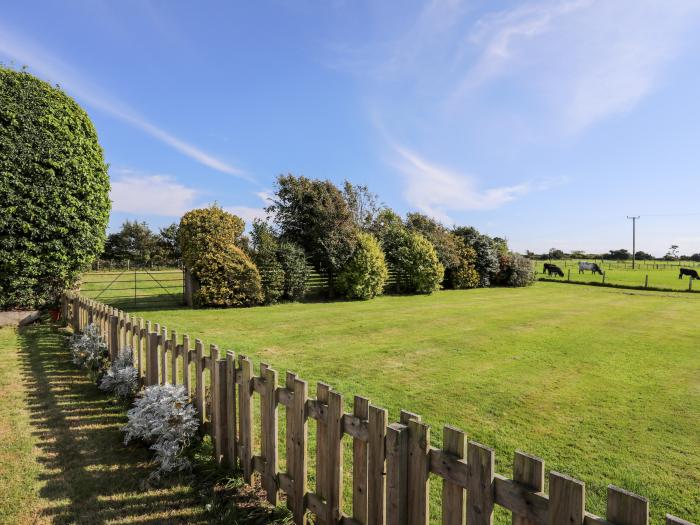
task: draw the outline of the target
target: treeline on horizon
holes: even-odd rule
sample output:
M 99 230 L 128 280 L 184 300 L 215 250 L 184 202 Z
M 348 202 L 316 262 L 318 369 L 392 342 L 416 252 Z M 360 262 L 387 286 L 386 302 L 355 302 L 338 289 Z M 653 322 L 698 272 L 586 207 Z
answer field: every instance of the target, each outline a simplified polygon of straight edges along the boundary
M 631 261 L 633 257 L 631 252 L 626 249 L 611 250 L 606 253 L 587 253 L 581 250 L 576 250 L 568 253 L 560 249 L 552 248 L 547 252 L 538 254 L 529 250 L 525 253 L 526 258 L 537 260 L 583 259 L 621 261 Z M 677 245 L 672 245 L 664 256 L 659 258 L 643 251 L 635 251 L 635 260 L 681 261 L 689 261 L 700 262 L 700 253 L 696 253 L 689 255 L 679 254 Z

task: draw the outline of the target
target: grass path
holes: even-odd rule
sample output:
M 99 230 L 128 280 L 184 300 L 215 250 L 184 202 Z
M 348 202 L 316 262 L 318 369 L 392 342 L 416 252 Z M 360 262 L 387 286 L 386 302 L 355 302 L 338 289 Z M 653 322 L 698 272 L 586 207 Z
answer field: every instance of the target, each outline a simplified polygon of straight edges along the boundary
M 62 343 L 62 336 L 47 324 L 24 328 L 20 333 L 10 329 L 0 329 L 0 492 L 0 524 L 51 523 L 134 523 L 145 524 L 168 523 L 208 523 L 203 506 L 190 486 L 175 481 L 158 489 L 142 490 L 140 484 L 149 471 L 149 453 L 143 448 L 123 448 L 120 428 L 125 422 L 125 409 L 114 405 L 78 370 L 74 368 Z

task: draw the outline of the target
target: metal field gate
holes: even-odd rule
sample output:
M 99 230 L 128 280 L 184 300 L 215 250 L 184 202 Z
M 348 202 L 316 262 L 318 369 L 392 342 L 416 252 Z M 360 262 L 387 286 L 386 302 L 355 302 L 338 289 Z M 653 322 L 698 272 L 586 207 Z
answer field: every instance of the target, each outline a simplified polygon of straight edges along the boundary
M 180 268 L 157 270 L 141 268 L 111 271 L 93 271 L 83 274 L 80 291 L 83 295 L 120 309 L 131 309 L 164 308 L 184 305 L 184 273 Z

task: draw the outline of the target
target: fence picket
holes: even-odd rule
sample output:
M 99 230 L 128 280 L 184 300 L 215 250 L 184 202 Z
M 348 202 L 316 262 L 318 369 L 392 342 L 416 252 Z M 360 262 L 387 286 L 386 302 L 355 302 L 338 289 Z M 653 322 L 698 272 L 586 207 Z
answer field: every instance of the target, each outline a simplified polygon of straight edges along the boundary
M 371 525 L 383 525 L 386 521 L 386 448 L 387 425 L 388 415 L 386 410 L 370 405 L 368 421 L 368 450 L 367 454 L 368 462 L 367 470 L 368 474 L 367 488 L 368 506 L 368 518 L 366 524 Z
M 265 461 L 262 485 L 266 493 L 268 502 L 275 506 L 278 501 L 278 488 L 277 484 L 278 462 L 278 412 L 275 394 L 278 377 L 278 373 L 266 364 L 261 364 L 261 377 L 264 382 L 264 389 L 261 399 L 261 452 Z
M 203 359 L 203 343 L 200 339 L 195 339 L 195 372 L 194 385 L 195 389 L 194 404 L 200 424 L 203 424 L 205 420 L 205 401 L 204 397 L 205 393 L 204 388 Z
M 368 451 L 368 443 L 354 436 L 353 441 L 353 468 L 352 472 L 353 486 L 353 519 L 364 525 L 368 523 Z M 353 415 L 363 421 L 368 421 L 369 417 L 369 400 L 360 396 L 354 396 Z
M 442 521 L 443 525 L 464 525 L 466 517 L 466 504 L 465 491 L 463 487 L 444 479 L 442 490 Z M 466 449 L 466 437 L 465 433 L 455 428 L 446 425 L 443 429 L 443 450 L 457 458 L 462 459 L 465 457 Z
M 148 335 L 148 340 L 146 366 L 146 378 L 147 376 L 146 384 L 149 386 L 158 384 L 158 354 L 159 334 L 156 332 L 150 332 Z
M 408 426 L 397 423 L 393 423 L 387 427 L 386 446 L 387 476 L 387 516 L 386 521 L 387 525 L 405 525 L 407 521 L 407 477 L 408 455 Z
M 167 355 L 170 348 L 170 342 L 167 335 L 167 328 L 162 326 L 161 331 L 161 337 L 160 366 L 160 383 L 164 385 L 167 383 Z
M 493 450 L 476 442 L 470 441 L 467 447 L 468 479 L 467 494 L 467 524 L 472 525 L 492 525 L 493 521 L 494 499 L 494 485 L 495 463 Z
M 544 461 L 533 456 L 516 451 L 514 456 L 513 479 L 528 490 L 535 492 L 539 492 L 544 491 Z M 512 519 L 512 525 L 537 525 L 537 523 L 522 516 L 517 515 L 514 513 Z
M 416 419 L 409 419 L 408 424 L 408 458 L 407 479 L 408 517 L 408 525 L 427 525 L 429 516 L 428 510 L 429 492 L 429 446 L 430 436 L 429 427 Z
M 555 472 L 550 472 L 549 497 L 549 512 L 548 525 L 560 525 L 564 523 L 572 525 L 579 525 L 583 524 L 585 512 L 585 486 L 583 482 L 574 479 L 568 476 Z
M 179 349 L 177 333 L 174 329 L 171 332 L 171 340 L 170 344 L 171 360 L 170 368 L 171 376 L 171 382 L 174 386 L 178 384 L 178 361 Z
M 237 425 L 236 388 L 236 367 L 235 352 L 228 351 L 226 354 L 227 367 L 226 384 L 226 400 L 227 422 L 227 450 L 226 455 L 227 463 L 230 468 L 236 468 L 237 464 L 238 452 Z
M 293 400 L 291 410 L 291 449 L 292 455 L 292 494 L 288 495 L 288 500 L 291 504 L 295 523 L 303 525 L 305 517 L 305 497 L 307 490 L 307 432 L 308 428 L 306 414 L 306 401 L 308 393 L 308 386 L 306 382 L 293 376 Z
M 240 434 L 239 438 L 240 448 L 240 457 L 244 478 L 249 484 L 251 480 L 253 469 L 252 459 L 253 441 L 253 421 L 252 380 L 252 363 L 247 357 L 240 355 L 238 357 L 241 381 L 239 391 L 239 422 Z
M 648 525 L 649 521 L 649 507 L 647 499 L 617 487 L 610 485 L 607 491 L 607 508 L 606 515 L 608 520 L 618 525 Z
M 227 420 L 229 415 L 226 409 L 227 389 L 227 368 L 228 364 L 226 360 L 218 360 L 212 362 L 213 367 L 212 374 L 212 378 L 216 377 L 215 386 L 213 393 L 214 399 L 212 403 L 212 413 L 216 415 L 213 422 L 214 428 L 215 461 L 220 465 L 224 460 L 227 448 L 227 430 L 228 424 Z

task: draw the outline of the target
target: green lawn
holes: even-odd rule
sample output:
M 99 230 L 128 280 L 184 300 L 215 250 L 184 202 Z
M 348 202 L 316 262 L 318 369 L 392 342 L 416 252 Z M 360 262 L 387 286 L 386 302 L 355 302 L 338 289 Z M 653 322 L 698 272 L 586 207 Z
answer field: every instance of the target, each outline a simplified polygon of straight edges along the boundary
M 549 467 L 586 481 L 589 510 L 604 515 L 606 486 L 611 482 L 650 498 L 654 522 L 660 522 L 665 511 L 700 523 L 700 325 L 698 321 L 700 295 L 651 292 L 539 283 L 529 289 L 486 289 L 442 292 L 427 296 L 388 296 L 365 302 L 305 303 L 243 309 L 173 309 L 143 312 L 144 317 L 226 349 L 233 349 L 272 364 L 280 373 L 289 368 L 311 382 L 310 391 L 315 392 L 314 382 L 322 379 L 344 394 L 348 408 L 354 394 L 364 395 L 389 410 L 392 422 L 403 407 L 419 414 L 432 426 L 433 443 L 438 445 L 442 425 L 451 424 L 466 430 L 470 438 L 496 448 L 497 471 L 510 476 L 512 453 L 517 449 L 544 457 Z M 510 523 L 504 511 L 497 516 L 497 523 Z M 433 519 L 439 515 L 438 504 L 432 504 Z
M 604 283 L 636 287 L 642 287 L 646 285 L 650 287 L 684 291 L 689 289 L 689 277 L 679 278 L 679 267 L 677 262 L 671 262 L 641 261 L 637 262 L 635 269 L 631 269 L 631 261 L 623 262 L 604 262 L 601 267 L 605 273 Z M 578 267 L 578 260 L 554 260 L 550 262 L 558 265 L 565 274 L 563 278 L 554 276 L 550 278 L 586 283 L 603 283 L 603 275 L 593 274 L 589 271 L 579 274 Z M 535 261 L 535 268 L 539 277 L 543 277 L 542 273 L 544 264 L 551 261 Z M 681 267 L 685 267 L 700 270 L 694 261 L 681 262 Z M 693 290 L 700 292 L 700 282 L 696 281 L 693 285 Z

